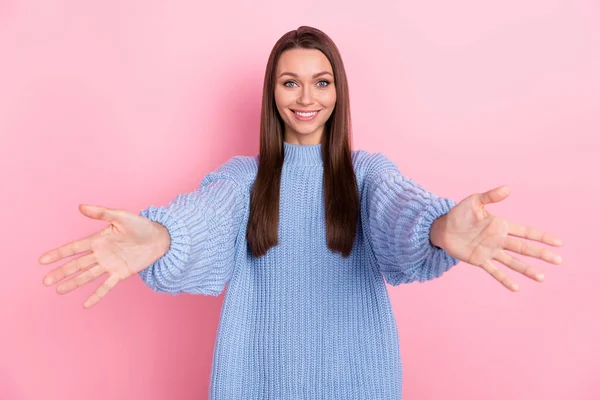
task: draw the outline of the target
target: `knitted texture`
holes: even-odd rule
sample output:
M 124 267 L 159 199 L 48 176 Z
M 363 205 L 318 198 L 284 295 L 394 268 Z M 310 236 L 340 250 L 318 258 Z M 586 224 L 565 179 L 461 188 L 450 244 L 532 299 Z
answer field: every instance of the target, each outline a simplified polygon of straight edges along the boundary
M 215 400 L 256 399 L 399 400 L 402 396 L 402 367 L 397 327 L 385 282 L 394 285 L 437 278 L 459 262 L 443 250 L 431 244 L 429 234 L 433 221 L 448 212 L 457 203 L 451 199 L 438 197 L 402 175 L 396 165 L 381 153 L 352 150 L 352 158 L 359 189 L 361 210 L 354 247 L 347 259 L 329 249 L 326 240 L 321 145 L 297 145 L 284 142 L 284 162 L 281 179 L 278 242 L 264 257 L 254 258 L 245 239 L 250 207 L 250 195 L 258 166 L 258 157 L 236 156 L 205 176 L 196 191 L 178 195 L 165 207 L 150 206 L 139 214 L 165 226 L 171 237 L 170 250 L 138 275 L 152 290 L 171 294 L 186 293 L 218 296 L 226 287 L 213 356 L 208 398 Z

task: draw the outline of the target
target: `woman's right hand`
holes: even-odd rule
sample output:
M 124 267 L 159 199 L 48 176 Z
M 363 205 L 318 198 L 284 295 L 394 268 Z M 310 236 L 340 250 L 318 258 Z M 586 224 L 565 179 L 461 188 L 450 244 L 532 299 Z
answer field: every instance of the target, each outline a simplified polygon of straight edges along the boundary
M 55 287 L 58 294 L 65 294 L 107 273 L 108 277 L 84 303 L 84 308 L 90 308 L 100 301 L 118 282 L 127 278 L 146 268 L 166 253 L 170 245 L 170 236 L 165 227 L 142 216 L 123 210 L 111 209 L 99 206 L 80 205 L 79 209 L 82 214 L 90 218 L 107 221 L 111 224 L 90 236 L 69 243 L 45 253 L 39 258 L 39 264 L 49 264 L 80 253 L 92 251 L 71 260 L 47 274 L 42 282 L 47 286 L 57 283 L 66 278 Z M 91 266 L 91 267 L 77 276 L 73 275 Z

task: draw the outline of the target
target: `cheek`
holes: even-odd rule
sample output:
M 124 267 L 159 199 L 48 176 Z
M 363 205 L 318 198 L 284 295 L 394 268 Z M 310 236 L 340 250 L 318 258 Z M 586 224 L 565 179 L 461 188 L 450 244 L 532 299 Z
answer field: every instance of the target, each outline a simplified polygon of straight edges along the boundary
M 282 109 L 287 108 L 288 105 L 292 102 L 293 102 L 293 98 L 289 95 L 283 92 L 280 92 L 276 91 L 275 94 L 275 102 L 278 108 Z
M 276 91 L 274 98 L 275 102 L 275 106 L 281 116 L 283 117 L 284 111 L 286 107 L 286 105 L 285 107 L 286 102 L 285 98 L 282 98 L 282 96 L 277 94 L 277 92 Z
M 326 106 L 328 110 L 327 111 L 326 118 L 329 119 L 333 112 L 333 110 L 336 104 L 336 100 L 337 100 L 335 92 L 323 99 L 323 101 L 322 105 Z
M 327 106 L 329 108 L 333 108 L 336 102 L 336 93 L 335 91 L 331 91 L 333 92 L 327 94 L 323 99 L 323 103 L 322 104 Z
M 274 96 L 275 106 L 279 108 L 282 101 L 281 100 L 281 96 L 277 89 L 276 91 L 275 89 Z

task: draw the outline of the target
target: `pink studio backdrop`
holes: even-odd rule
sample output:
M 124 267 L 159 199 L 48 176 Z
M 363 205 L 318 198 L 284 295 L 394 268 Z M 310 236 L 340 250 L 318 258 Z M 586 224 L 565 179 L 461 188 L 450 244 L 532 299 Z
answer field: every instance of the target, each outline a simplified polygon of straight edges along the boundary
M 263 72 L 270 50 L 280 35 L 301 25 L 313 25 L 329 34 L 341 50 L 350 81 L 355 148 L 385 152 L 407 175 L 437 194 L 457 199 L 505 184 L 514 190 L 507 200 L 488 208 L 492 213 L 557 234 L 566 243 L 558 251 L 565 261 L 560 267 L 522 256 L 547 274 L 545 283 L 537 283 L 503 267 L 521 285 L 521 292 L 512 293 L 482 270 L 462 263 L 438 280 L 389 288 L 398 322 L 404 370 L 405 400 L 470 399 L 599 400 L 600 347 L 598 241 L 598 210 L 600 158 L 600 6 L 593 0 L 419 1 L 346 2 L 342 1 L 288 3 L 282 2 L 114 1 L 9 1 L 0 2 L 0 111 L 1 155 L 2 287 L 0 294 L 0 399 L 206 399 L 215 337 L 223 297 L 156 294 L 137 277 L 121 283 L 97 306 L 87 311 L 81 305 L 101 282 L 97 281 L 62 297 L 41 284 L 44 274 L 63 263 L 40 267 L 36 260 L 43 252 L 102 229 L 106 224 L 83 217 L 76 207 L 82 202 L 137 212 L 149 205 L 165 205 L 178 193 L 194 190 L 204 175 L 235 154 L 256 155 Z

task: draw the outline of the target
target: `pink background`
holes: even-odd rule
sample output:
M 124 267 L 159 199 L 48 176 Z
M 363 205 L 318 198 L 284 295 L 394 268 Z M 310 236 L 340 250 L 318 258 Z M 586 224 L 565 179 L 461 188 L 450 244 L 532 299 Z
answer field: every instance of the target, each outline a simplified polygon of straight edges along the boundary
M 84 311 L 82 304 L 101 279 L 62 297 L 41 284 L 44 274 L 63 263 L 41 266 L 36 262 L 41 253 L 104 228 L 104 223 L 86 218 L 76 208 L 81 202 L 137 212 L 151 204 L 166 205 L 177 193 L 193 191 L 204 175 L 235 154 L 255 155 L 258 150 L 258 125 L 263 72 L 271 48 L 281 35 L 304 24 L 324 30 L 339 46 L 349 75 L 355 148 L 385 152 L 410 177 L 437 194 L 457 199 L 507 183 L 514 191 L 504 202 L 487 207 L 492 213 L 557 234 L 563 241 L 563 265 L 557 266 L 521 256 L 546 273 L 546 281 L 540 284 L 508 270 L 522 288 L 517 294 L 509 291 L 482 270 L 463 263 L 436 281 L 389 288 L 399 326 L 404 369 L 405 400 L 462 399 L 599 399 L 600 350 L 598 236 L 600 183 L 600 7 L 595 0 L 409 1 L 357 2 L 338 1 L 269 2 L 137 1 L 0 1 L 0 160 L 3 282 L 0 298 L 0 399 L 206 399 L 213 347 L 223 297 L 156 295 L 138 277 L 122 282 L 96 307 Z

